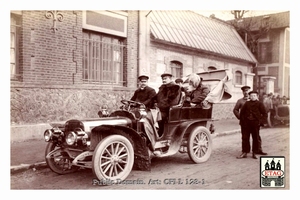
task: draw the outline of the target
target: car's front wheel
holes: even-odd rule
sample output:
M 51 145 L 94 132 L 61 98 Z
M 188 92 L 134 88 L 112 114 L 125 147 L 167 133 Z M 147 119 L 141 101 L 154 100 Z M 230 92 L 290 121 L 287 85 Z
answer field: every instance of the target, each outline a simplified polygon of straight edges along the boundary
M 92 166 L 93 172 L 101 183 L 108 183 L 112 182 L 125 180 L 130 173 L 132 169 L 134 161 L 134 152 L 133 147 L 131 143 L 125 136 L 119 135 L 110 135 L 99 142 L 94 152 L 92 162 Z
M 72 165 L 72 160 L 66 152 L 58 146 L 57 145 L 56 143 L 49 142 L 47 145 L 45 152 L 45 156 L 46 162 L 50 169 L 54 172 L 58 174 L 65 174 L 72 173 L 78 170 L 80 168 L 77 166 Z
M 209 158 L 211 154 L 212 150 L 212 141 L 209 130 L 207 128 L 203 127 L 196 127 L 190 134 L 188 140 L 188 154 L 190 158 L 193 162 L 198 163 L 206 162 Z

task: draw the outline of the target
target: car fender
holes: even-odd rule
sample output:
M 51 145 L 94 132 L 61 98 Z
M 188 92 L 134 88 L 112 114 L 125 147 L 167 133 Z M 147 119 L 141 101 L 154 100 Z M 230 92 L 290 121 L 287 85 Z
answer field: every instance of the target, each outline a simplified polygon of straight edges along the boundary
M 179 126 L 177 126 L 172 136 L 170 150 L 177 152 L 179 149 L 182 143 L 184 137 L 188 137 L 189 134 L 195 127 L 202 126 L 206 128 L 206 124 L 208 120 L 209 121 L 212 119 L 204 119 L 200 120 L 191 120 L 182 122 Z
M 126 137 L 130 140 L 132 144 L 134 149 L 135 159 L 135 166 L 140 169 L 143 170 L 150 170 L 151 161 L 146 143 L 145 138 L 141 137 L 135 130 L 129 127 L 117 125 L 102 125 L 96 127 L 92 129 L 91 136 L 91 149 L 94 150 L 99 142 L 104 138 L 110 135 L 117 134 L 122 135 Z
M 210 119 L 200 119 L 202 120 L 196 119 L 198 120 L 191 120 L 180 123 L 180 124 L 176 129 L 175 134 L 174 132 L 175 136 L 183 135 L 182 136 L 185 134 L 190 133 L 193 128 L 198 126 L 202 126 L 206 128 L 207 122 L 212 120 Z

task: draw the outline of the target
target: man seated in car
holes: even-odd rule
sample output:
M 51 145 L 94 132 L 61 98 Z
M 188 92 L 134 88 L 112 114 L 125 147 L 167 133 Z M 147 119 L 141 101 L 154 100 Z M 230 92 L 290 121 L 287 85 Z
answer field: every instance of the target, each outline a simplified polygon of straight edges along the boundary
M 142 75 L 138 77 L 139 83 L 139 87 L 134 93 L 130 100 L 135 101 L 141 103 L 143 103 L 146 107 L 148 109 L 153 107 L 153 98 L 155 97 L 156 93 L 156 91 L 152 88 L 148 86 L 148 83 L 149 77 L 145 75 Z
M 163 133 L 164 124 L 168 121 L 168 118 L 170 107 L 178 104 L 179 103 L 181 94 L 181 90 L 180 86 L 175 83 L 172 79 L 172 74 L 166 72 L 161 75 L 162 80 L 162 84 L 159 88 L 159 90 L 156 96 L 155 100 L 160 111 L 162 120 L 158 122 L 159 126 L 159 131 L 158 133 L 160 137 Z
M 186 100 L 191 102 L 190 103 L 191 107 L 204 107 L 208 105 L 208 103 L 205 99 L 209 93 L 210 91 L 208 87 L 202 84 L 202 78 L 198 75 L 194 73 L 190 75 L 188 80 L 189 84 L 187 91 L 190 94 L 188 95 L 190 99 L 188 99 Z
M 181 95 L 178 105 L 175 106 L 177 107 L 182 107 L 186 98 L 186 93 L 185 89 L 183 85 L 183 80 L 181 78 L 177 78 L 175 81 L 176 84 L 180 86 L 181 90 Z

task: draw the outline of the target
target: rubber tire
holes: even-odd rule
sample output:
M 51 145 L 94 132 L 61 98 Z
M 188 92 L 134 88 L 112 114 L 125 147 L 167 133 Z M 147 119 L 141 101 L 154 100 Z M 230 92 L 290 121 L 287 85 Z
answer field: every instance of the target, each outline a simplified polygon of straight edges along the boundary
M 188 140 L 188 154 L 190 158 L 193 162 L 198 164 L 201 163 L 206 162 L 209 158 L 212 152 L 212 141 L 209 130 L 207 128 L 203 127 L 196 127 L 190 134 Z M 194 142 L 199 136 L 199 134 L 202 134 L 207 140 L 207 148 L 205 153 L 204 156 L 199 156 L 195 154 L 194 149 Z M 197 147 L 196 151 L 199 152 L 199 150 Z
M 76 166 L 72 166 L 71 169 L 65 170 L 60 167 L 57 165 L 55 163 L 53 157 L 52 159 L 50 158 L 47 159 L 46 157 L 49 153 L 50 152 L 54 150 L 56 146 L 56 144 L 51 142 L 49 142 L 46 147 L 45 154 L 45 159 L 47 164 L 52 171 L 58 174 L 62 174 L 60 175 L 72 173 L 78 170 L 81 167 Z
M 95 150 L 93 155 L 92 162 L 92 169 L 94 174 L 97 178 L 100 181 L 104 183 L 106 182 L 119 180 L 117 181 L 122 181 L 126 179 L 130 173 L 133 167 L 134 161 L 134 150 L 132 144 L 125 136 L 119 135 L 110 135 L 100 141 Z M 116 176 L 112 176 L 106 175 L 102 168 L 100 166 L 102 154 L 104 153 L 106 149 L 110 147 L 111 143 L 112 145 L 114 143 L 118 143 L 122 144 L 126 151 L 128 155 L 127 158 L 127 163 L 124 167 L 123 171 L 121 172 Z

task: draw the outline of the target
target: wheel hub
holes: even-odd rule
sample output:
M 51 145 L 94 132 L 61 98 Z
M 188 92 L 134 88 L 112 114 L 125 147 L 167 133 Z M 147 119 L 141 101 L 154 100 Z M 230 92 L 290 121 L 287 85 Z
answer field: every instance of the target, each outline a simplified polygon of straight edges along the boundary
M 111 159 L 111 163 L 114 165 L 116 165 L 119 161 L 119 157 L 116 155 L 112 155 Z
M 199 148 L 203 147 L 204 145 L 205 147 L 205 141 L 201 140 L 202 141 L 199 141 L 197 145 L 198 145 Z

